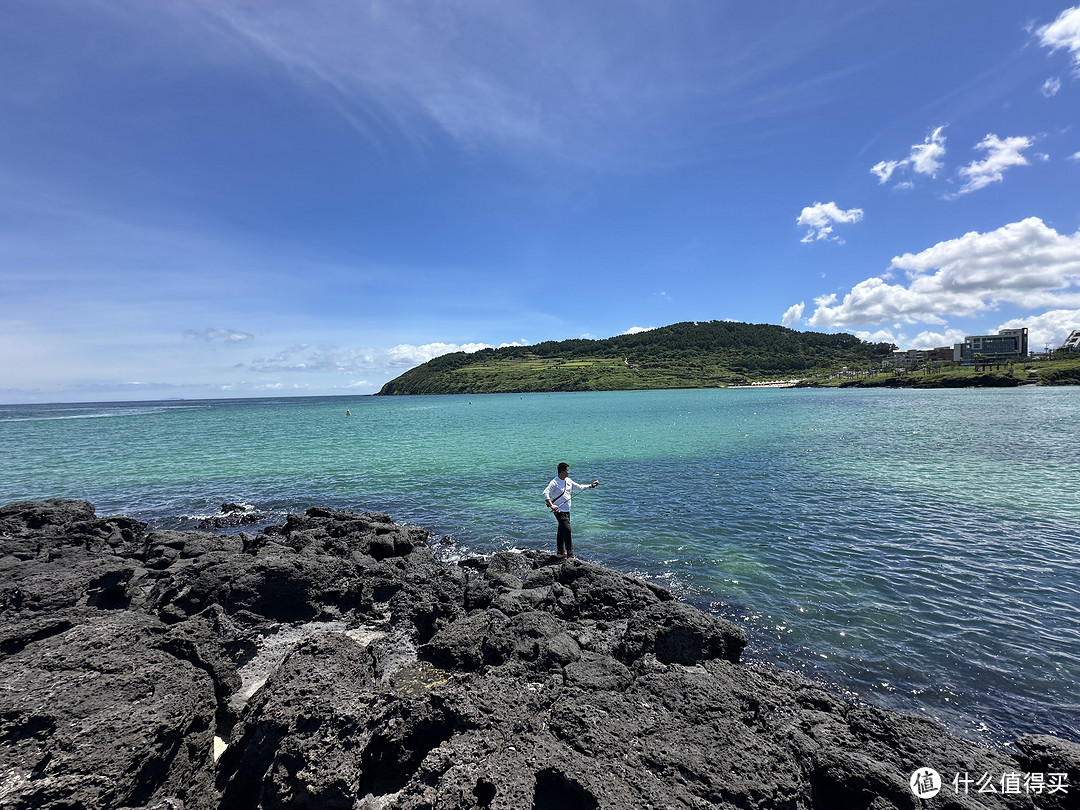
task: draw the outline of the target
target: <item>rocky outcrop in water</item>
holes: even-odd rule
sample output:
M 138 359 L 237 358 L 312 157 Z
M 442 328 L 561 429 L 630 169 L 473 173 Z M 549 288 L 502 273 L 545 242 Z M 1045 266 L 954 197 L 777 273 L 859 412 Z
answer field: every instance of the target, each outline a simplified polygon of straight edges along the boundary
M 447 567 L 434 558 L 422 529 L 394 524 L 387 515 L 314 509 L 254 536 L 147 530 L 143 523 L 124 517 L 99 517 L 87 502 L 52 500 L 0 508 L 0 808 L 192 810 L 422 808 L 867 808 L 1077 807 L 1080 796 L 1080 746 L 1052 737 L 1024 737 L 1017 758 L 954 738 L 932 722 L 853 705 L 789 673 L 738 663 L 746 639 L 738 627 L 673 600 L 664 590 L 589 563 L 537 553 L 504 553 Z M 908 779 L 926 766 L 938 770 L 947 783 L 933 800 L 917 799 Z M 953 774 L 971 775 L 966 795 L 949 784 Z M 998 793 L 977 792 L 984 773 L 997 783 Z

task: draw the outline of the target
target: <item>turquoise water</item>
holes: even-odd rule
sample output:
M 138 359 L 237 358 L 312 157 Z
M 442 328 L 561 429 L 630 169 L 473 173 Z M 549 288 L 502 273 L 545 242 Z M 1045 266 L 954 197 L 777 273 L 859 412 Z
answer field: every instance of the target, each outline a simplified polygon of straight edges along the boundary
M 559 460 L 571 463 L 571 477 L 602 486 L 574 497 L 575 546 L 580 555 L 663 584 L 697 605 L 742 624 L 752 638 L 745 658 L 793 668 L 869 703 L 935 718 L 968 737 L 1001 743 L 1029 730 L 1073 735 L 1080 726 L 1080 463 L 1080 390 L 1022 387 L 1010 390 L 906 391 L 717 390 L 403 398 L 327 398 L 0 407 L 0 502 L 60 496 L 89 499 L 101 514 L 126 513 L 161 527 L 192 526 L 230 500 L 252 504 L 271 522 L 312 505 L 378 510 L 445 535 L 436 545 L 445 557 L 511 548 L 554 548 L 555 525 L 540 495 Z

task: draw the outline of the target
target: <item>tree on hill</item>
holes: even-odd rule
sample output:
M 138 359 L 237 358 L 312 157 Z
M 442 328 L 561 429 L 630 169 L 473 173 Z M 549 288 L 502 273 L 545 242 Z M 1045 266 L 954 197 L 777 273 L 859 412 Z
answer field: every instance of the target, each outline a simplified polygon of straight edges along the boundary
M 782 326 L 721 321 L 679 323 L 653 330 L 598 340 L 576 339 L 444 355 L 408 371 L 386 384 L 379 394 L 476 393 L 503 391 L 606 390 L 645 388 L 704 387 L 775 375 L 792 375 L 817 369 L 881 362 L 897 348 L 891 344 L 865 342 L 852 335 L 800 332 Z

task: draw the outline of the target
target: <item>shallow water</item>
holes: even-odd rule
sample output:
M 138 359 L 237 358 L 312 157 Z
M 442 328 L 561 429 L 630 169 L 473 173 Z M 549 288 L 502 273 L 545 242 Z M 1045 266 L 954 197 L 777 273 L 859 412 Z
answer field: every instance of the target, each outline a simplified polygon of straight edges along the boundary
M 752 638 L 745 657 L 790 667 L 875 704 L 936 718 L 969 737 L 1000 743 L 1028 731 L 1073 733 L 1080 725 L 1080 506 L 1075 483 L 1080 477 L 1080 397 L 1075 389 L 1023 388 L 1006 390 L 900 391 L 723 390 L 384 398 L 321 398 L 0 407 L 1 502 L 59 496 L 89 499 L 101 514 L 126 513 L 159 527 L 192 526 L 230 500 L 251 504 L 271 522 L 312 505 L 381 510 L 449 537 L 437 544 L 444 555 L 554 546 L 555 523 L 543 506 L 541 491 L 564 459 L 578 481 L 602 480 L 600 488 L 574 497 L 575 546 L 580 555 L 668 586 L 680 596 L 744 625 Z

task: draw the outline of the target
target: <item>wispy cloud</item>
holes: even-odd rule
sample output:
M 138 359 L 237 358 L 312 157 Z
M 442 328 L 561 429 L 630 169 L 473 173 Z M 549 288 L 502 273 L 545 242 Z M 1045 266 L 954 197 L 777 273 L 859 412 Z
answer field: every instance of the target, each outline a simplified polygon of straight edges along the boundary
M 386 144 L 408 141 L 422 150 L 448 142 L 476 156 L 494 150 L 497 154 L 624 171 L 680 163 L 711 154 L 719 129 L 729 133 L 728 149 L 747 123 L 818 105 L 851 69 L 801 81 L 776 82 L 842 24 L 826 16 L 773 19 L 768 30 L 748 33 L 730 26 L 730 13 L 713 3 L 693 0 L 673 9 L 658 3 L 562 4 L 557 11 L 539 0 L 525 0 L 493 9 L 486 4 L 381 2 L 377 0 L 322 0 L 301 4 L 280 0 L 252 4 L 238 0 L 189 0 L 162 11 L 131 0 L 114 0 L 114 6 L 131 6 L 130 16 L 167 15 L 200 28 L 199 48 L 211 48 L 207 41 L 226 42 L 231 65 L 257 74 L 272 64 L 337 111 L 367 137 Z
M 1065 9 L 1055 21 L 1036 30 L 1036 35 L 1040 44 L 1054 52 L 1061 49 L 1069 51 L 1072 55 L 1077 74 L 1080 75 L 1080 6 Z
M 207 328 L 202 330 L 188 329 L 184 331 L 185 335 L 192 338 L 208 342 L 222 341 L 231 344 L 241 343 L 253 339 L 255 335 L 245 332 L 222 328 Z
M 257 358 L 246 365 L 249 370 L 261 373 L 287 373 L 291 372 L 314 373 L 327 373 L 347 375 L 359 374 L 376 367 L 376 351 L 369 349 L 326 347 L 316 347 L 309 344 L 296 344 L 281 351 L 271 357 Z
M 1027 309 L 1080 306 L 1080 233 L 1064 236 L 1034 216 L 987 233 L 970 232 L 959 238 L 945 241 L 918 253 L 895 256 L 889 270 L 906 272 L 910 284 L 891 284 L 876 276 L 856 284 L 841 302 L 834 293 L 815 299 L 816 309 L 807 322 L 814 327 L 837 327 L 894 322 L 944 324 L 944 315 L 972 315 L 1008 303 Z
M 939 126 L 920 144 L 913 145 L 908 156 L 902 160 L 880 161 L 871 168 L 871 172 L 877 176 L 882 184 L 887 183 L 899 169 L 909 168 L 915 173 L 934 177 L 943 164 L 943 159 L 946 152 L 944 130 L 944 126 Z M 910 180 L 900 184 L 905 188 L 910 187 Z
M 843 210 L 833 202 L 824 203 L 816 202 L 812 205 L 804 207 L 797 220 L 797 225 L 808 229 L 806 234 L 801 241 L 807 243 L 824 240 L 843 244 L 844 240 L 833 234 L 834 224 L 845 224 L 859 222 L 863 217 L 863 210 L 856 208 Z
M 1057 77 L 1051 77 L 1045 81 L 1041 88 L 1041 92 L 1046 98 L 1051 98 L 1057 95 L 1061 88 L 1061 80 Z
M 966 181 L 959 191 L 950 196 L 954 198 L 983 188 L 993 183 L 1001 182 L 1007 169 L 1017 166 L 1030 165 L 1022 152 L 1035 144 L 1031 137 L 1020 136 L 1001 139 L 995 134 L 989 134 L 975 147 L 986 152 L 987 156 L 984 160 L 975 161 L 959 170 L 958 175 Z

